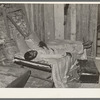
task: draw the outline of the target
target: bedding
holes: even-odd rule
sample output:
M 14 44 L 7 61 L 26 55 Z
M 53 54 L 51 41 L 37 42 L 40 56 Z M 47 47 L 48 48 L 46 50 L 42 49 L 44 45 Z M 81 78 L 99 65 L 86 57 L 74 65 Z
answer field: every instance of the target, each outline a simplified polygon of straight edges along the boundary
M 82 42 L 77 41 L 63 40 L 55 40 L 51 42 L 48 42 L 47 45 L 49 49 L 49 50 L 45 48 L 44 49 L 39 47 L 39 46 L 33 43 L 35 42 L 31 40 L 33 39 L 28 39 L 30 40 L 25 40 L 26 43 L 30 49 L 28 50 L 36 50 L 38 53 L 37 57 L 34 59 L 32 60 L 37 61 L 41 61 L 39 62 L 44 61 L 42 62 L 51 64 L 52 70 L 52 80 L 54 81 L 55 87 L 59 88 L 63 88 L 68 87 L 67 82 L 67 78 L 68 78 L 67 74 L 70 68 L 73 68 L 77 61 L 75 60 L 80 59 L 87 59 L 86 50 L 84 49 L 83 48 Z M 19 53 L 21 54 L 16 54 L 17 57 L 24 58 L 23 55 L 25 54 Z M 71 54 L 71 56 L 67 55 L 66 56 L 66 52 Z

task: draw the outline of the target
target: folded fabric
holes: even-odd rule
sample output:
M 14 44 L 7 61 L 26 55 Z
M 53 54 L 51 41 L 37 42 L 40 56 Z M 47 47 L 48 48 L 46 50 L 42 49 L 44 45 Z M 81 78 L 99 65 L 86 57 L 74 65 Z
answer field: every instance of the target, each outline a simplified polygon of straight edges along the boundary
M 84 49 L 83 48 L 82 42 L 76 41 L 72 42 L 74 41 L 64 40 L 55 40 L 51 42 L 50 42 L 47 44 L 49 49 L 44 48 L 46 49 L 41 48 L 36 45 L 35 45 L 28 43 L 26 44 L 30 47 L 32 48 L 30 49 L 36 50 L 38 53 L 37 57 L 33 60 L 36 61 L 44 61 L 50 64 L 51 64 L 52 68 L 52 78 L 54 82 L 55 86 L 55 87 L 60 88 L 64 88 L 68 87 L 67 82 L 68 75 L 67 74 L 70 68 L 73 68 L 76 60 L 79 59 L 87 59 L 86 50 Z M 71 57 L 68 55 L 66 55 L 66 51 L 67 52 L 71 53 L 72 57 Z M 33 45 L 34 47 L 31 46 Z M 30 40 L 29 42 L 31 42 Z

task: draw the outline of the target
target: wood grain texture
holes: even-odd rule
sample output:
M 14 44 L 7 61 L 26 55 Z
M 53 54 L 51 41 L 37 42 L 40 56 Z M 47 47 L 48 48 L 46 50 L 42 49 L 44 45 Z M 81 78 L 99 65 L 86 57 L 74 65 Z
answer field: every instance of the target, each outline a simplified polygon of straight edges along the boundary
M 66 17 L 68 18 L 65 19 L 65 23 L 66 23 L 64 27 L 64 38 L 68 40 L 70 40 L 71 28 L 71 5 L 69 5 L 68 12 Z
M 33 11 L 34 9 L 34 30 L 38 37 L 39 37 L 38 26 L 38 22 L 39 24 L 38 19 L 38 4 L 35 4 L 34 7 Z
M 25 7 L 26 13 L 28 21 L 29 31 L 30 33 L 29 38 L 32 39 L 37 42 L 40 41 L 38 36 L 36 35 L 38 35 L 37 32 L 36 27 L 37 29 L 37 24 L 35 19 L 36 19 L 35 13 L 36 15 L 35 10 L 35 4 L 26 4 L 24 5 Z M 38 13 L 37 12 L 37 14 L 38 14 Z
M 76 25 L 77 29 L 76 27 L 76 32 L 77 36 L 76 34 L 76 40 L 83 41 L 83 37 L 84 39 L 84 41 L 88 41 L 89 40 L 93 41 L 93 44 L 91 56 L 95 56 L 96 54 L 95 55 L 96 49 L 95 45 L 96 47 L 96 41 L 97 27 L 97 5 L 93 4 L 79 4 L 81 5 L 77 5 L 76 7 L 77 11 L 76 9 L 77 13 L 76 21 Z
M 7 39 L 11 39 L 10 31 L 8 22 L 7 15 L 5 8 L 2 9 L 3 13 L 3 17 L 6 30 L 6 35 Z
M 76 4 L 73 4 L 71 7 L 71 40 L 74 41 L 76 40 Z
M 76 25 L 76 40 L 78 41 L 82 41 L 81 34 L 82 26 L 81 28 L 82 19 L 81 15 L 82 11 L 81 13 L 82 8 L 80 4 L 77 4 L 76 7 L 76 22 L 77 20 Z
M 39 25 L 38 23 L 39 26 L 38 27 L 40 40 L 45 41 L 45 36 L 44 23 L 44 5 L 43 4 L 39 4 L 38 7 L 38 12 L 39 14 L 38 19 Z
M 48 5 L 44 5 L 44 20 L 45 34 L 45 39 L 46 43 L 47 41 L 51 41 L 55 39 L 55 32 L 54 19 L 54 5 L 52 4 L 46 4 Z
M 96 44 L 97 38 L 97 26 L 98 12 L 98 5 L 96 4 L 94 5 L 90 5 L 90 13 L 91 11 L 90 15 L 90 19 L 91 17 L 90 22 L 90 32 L 89 30 L 90 34 L 90 37 L 89 35 L 90 39 L 91 40 L 93 41 L 92 50 L 92 54 L 90 55 L 96 56 L 96 46 L 97 42 Z
M 34 31 L 34 22 L 33 19 L 34 17 L 33 17 L 33 5 L 32 4 L 27 4 L 27 8 L 26 8 L 27 10 L 25 10 L 25 5 L 23 10 L 25 14 L 24 18 L 26 20 L 26 24 L 27 24 L 28 31 L 30 36 L 30 35 Z M 27 10 L 28 10 L 28 11 Z M 27 17 L 28 16 L 28 17 Z
M 55 23 L 55 39 L 64 39 L 64 5 L 62 4 L 54 4 L 54 15 L 55 21 L 54 19 Z
M 32 13 L 28 15 L 27 14 L 28 18 L 32 18 L 30 20 L 31 28 L 35 30 L 34 31 L 39 39 L 44 41 L 46 42 L 51 41 L 55 39 L 61 39 L 74 40 L 83 41 L 83 37 L 84 39 L 84 41 L 90 40 L 93 41 L 93 42 L 92 55 L 96 55 L 93 52 L 96 52 L 96 46 L 95 48 L 96 43 L 96 39 L 97 25 L 97 5 L 95 4 L 70 4 L 68 8 L 66 19 L 66 23 L 64 26 L 64 5 L 62 4 L 34 4 L 30 6 L 30 11 L 27 13 Z M 28 5 L 28 9 L 27 12 L 29 10 Z
M 82 11 L 81 15 L 82 19 L 81 27 L 82 27 L 81 34 L 82 38 L 81 36 L 82 41 L 84 38 L 84 42 L 85 41 L 89 40 L 89 20 L 90 22 L 89 15 L 89 4 L 83 4 L 81 5 L 82 7 Z
M 28 21 L 29 19 L 29 15 L 28 4 L 23 5 L 25 6 L 25 8 L 27 15 Z

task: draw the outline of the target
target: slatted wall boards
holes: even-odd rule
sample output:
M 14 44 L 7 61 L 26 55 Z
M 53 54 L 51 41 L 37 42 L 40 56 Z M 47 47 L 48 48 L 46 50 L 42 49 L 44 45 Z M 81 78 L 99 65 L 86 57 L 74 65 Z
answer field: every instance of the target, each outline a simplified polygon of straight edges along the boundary
M 31 4 L 31 6 L 27 7 L 26 12 L 27 10 L 28 16 L 30 16 L 32 17 L 28 17 L 33 30 L 40 39 L 46 42 L 51 41 L 55 39 L 66 39 L 76 41 L 76 40 L 81 41 L 85 40 L 85 41 L 89 40 L 93 41 L 92 55 L 95 55 L 96 51 L 96 42 L 97 24 L 97 11 L 98 5 L 96 4 L 62 4 Z M 66 9 L 68 10 L 65 10 Z

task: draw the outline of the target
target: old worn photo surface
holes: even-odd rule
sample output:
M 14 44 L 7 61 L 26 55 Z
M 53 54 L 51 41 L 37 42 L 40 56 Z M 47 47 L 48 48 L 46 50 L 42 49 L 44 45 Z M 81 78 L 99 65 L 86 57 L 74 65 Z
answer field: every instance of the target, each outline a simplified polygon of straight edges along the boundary
M 0 3 L 0 88 L 100 88 L 100 79 L 99 81 L 100 73 L 100 17 L 100 4 L 78 4 L 64 3 L 59 4 L 53 3 L 55 4 L 35 3 L 25 3 L 21 4 L 13 3 Z

